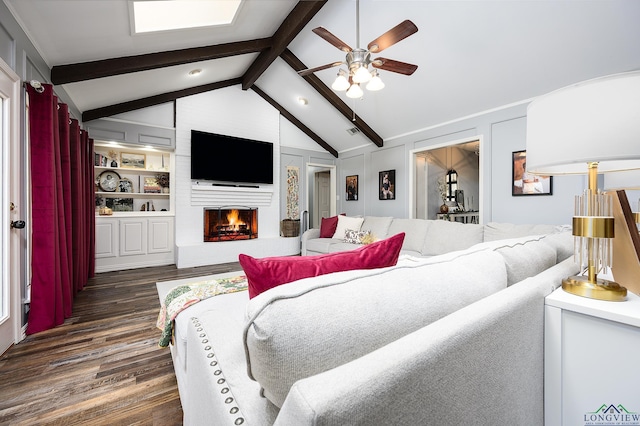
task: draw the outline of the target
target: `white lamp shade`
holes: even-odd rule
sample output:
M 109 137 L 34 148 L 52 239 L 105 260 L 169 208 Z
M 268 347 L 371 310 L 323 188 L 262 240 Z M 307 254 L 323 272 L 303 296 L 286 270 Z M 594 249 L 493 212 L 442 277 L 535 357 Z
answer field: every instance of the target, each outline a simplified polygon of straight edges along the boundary
M 371 79 L 367 84 L 366 86 L 367 90 L 372 91 L 376 91 L 380 90 L 385 87 L 385 86 L 383 82 L 377 73 L 378 72 L 375 72 Z
M 362 97 L 364 93 L 363 92 L 359 85 L 354 83 L 351 86 L 347 91 L 346 93 L 347 97 L 355 99 L 360 98 Z
M 593 79 L 563 88 L 538 98 L 531 102 L 527 110 L 527 118 L 526 167 L 528 172 L 546 175 L 579 174 L 586 174 L 588 162 L 598 162 L 598 172 L 605 172 L 636 169 L 640 168 L 640 70 Z
M 332 89 L 338 91 L 344 91 L 348 89 L 350 85 L 350 84 L 347 79 L 343 74 L 338 74 L 337 78 L 336 79 L 333 83 L 332 85 Z
M 363 66 L 359 66 L 353 74 L 352 78 L 355 83 L 363 83 L 367 82 L 371 79 L 371 75 L 367 67 Z

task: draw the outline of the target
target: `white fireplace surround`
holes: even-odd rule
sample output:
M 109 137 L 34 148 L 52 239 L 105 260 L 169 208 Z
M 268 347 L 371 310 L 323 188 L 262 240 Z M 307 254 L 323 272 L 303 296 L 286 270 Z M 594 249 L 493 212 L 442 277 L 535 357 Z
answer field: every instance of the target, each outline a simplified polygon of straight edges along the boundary
M 201 182 L 197 183 L 193 182 L 191 188 L 191 206 L 214 207 L 218 207 L 230 205 L 242 205 L 262 207 L 271 205 L 273 193 L 273 185 L 269 185 L 264 187 L 234 186 L 218 186 Z

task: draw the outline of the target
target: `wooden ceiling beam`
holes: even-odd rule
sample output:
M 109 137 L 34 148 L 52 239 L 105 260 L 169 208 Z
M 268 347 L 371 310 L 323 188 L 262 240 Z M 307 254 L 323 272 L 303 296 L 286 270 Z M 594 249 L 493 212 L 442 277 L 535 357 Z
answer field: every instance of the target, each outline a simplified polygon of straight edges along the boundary
M 242 89 L 245 90 L 249 89 L 281 53 L 287 48 L 289 44 L 325 4 L 329 0 L 301 0 L 296 5 L 273 35 L 271 48 L 267 50 L 262 51 L 258 57 L 251 65 L 243 77 Z
M 54 85 L 64 84 L 154 69 L 216 59 L 238 55 L 260 52 L 270 49 L 272 42 L 272 38 L 259 39 L 208 46 L 124 57 L 115 58 L 72 64 L 53 66 L 51 72 L 51 80 Z
M 367 137 L 378 147 L 383 147 L 383 139 L 348 106 L 341 100 L 335 92 L 328 87 L 314 74 L 300 76 L 303 78 L 334 107 L 347 118 Z M 283 60 L 297 72 L 309 68 L 289 50 L 285 49 L 280 56 Z
M 338 152 L 319 136 L 310 129 L 283 107 L 254 84 L 250 87 L 253 90 L 275 108 L 288 120 L 323 148 L 333 155 L 336 158 L 338 158 Z
M 203 85 L 144 98 L 85 111 L 82 114 L 82 121 L 84 122 L 100 118 L 107 117 L 139 109 L 174 101 L 179 98 L 189 96 L 239 84 L 242 82 L 241 78 L 237 78 L 219 82 Z

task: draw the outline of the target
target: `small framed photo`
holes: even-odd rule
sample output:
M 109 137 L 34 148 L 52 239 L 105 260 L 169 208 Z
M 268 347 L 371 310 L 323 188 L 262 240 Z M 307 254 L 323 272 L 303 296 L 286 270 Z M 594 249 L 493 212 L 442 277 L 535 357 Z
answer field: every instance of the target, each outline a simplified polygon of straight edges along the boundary
M 395 200 L 396 189 L 395 184 L 395 170 L 388 170 L 379 172 L 379 200 Z
M 354 201 L 358 200 L 358 175 L 352 175 L 346 177 L 346 201 Z
M 121 152 L 121 158 L 120 167 L 125 168 L 146 169 L 146 154 L 131 153 Z
M 133 193 L 134 192 L 133 187 L 133 183 L 130 179 L 126 178 L 121 178 L 118 183 L 117 192 L 129 193 Z
M 527 172 L 526 169 L 526 151 L 516 151 L 512 153 L 512 196 L 545 195 L 552 195 L 552 176 L 535 175 Z

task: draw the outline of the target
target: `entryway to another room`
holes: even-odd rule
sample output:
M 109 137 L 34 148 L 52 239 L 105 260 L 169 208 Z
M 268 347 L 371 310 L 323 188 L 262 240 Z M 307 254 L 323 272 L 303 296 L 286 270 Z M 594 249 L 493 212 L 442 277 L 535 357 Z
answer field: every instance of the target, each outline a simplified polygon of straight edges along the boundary
M 477 136 L 470 138 L 413 150 L 410 154 L 410 160 L 413 173 L 410 173 L 410 217 L 422 219 L 440 219 L 470 223 L 481 223 L 482 201 L 482 168 L 480 159 L 482 150 L 482 136 Z

